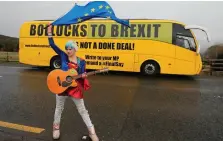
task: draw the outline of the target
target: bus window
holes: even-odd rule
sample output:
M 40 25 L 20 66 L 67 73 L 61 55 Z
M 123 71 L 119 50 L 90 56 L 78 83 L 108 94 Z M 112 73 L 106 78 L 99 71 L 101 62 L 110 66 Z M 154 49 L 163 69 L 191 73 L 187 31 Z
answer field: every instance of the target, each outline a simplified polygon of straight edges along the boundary
M 189 37 L 188 39 L 190 43 L 190 48 L 191 50 L 196 52 L 196 45 L 194 39 L 194 38 Z
M 194 38 L 190 31 L 190 30 L 184 28 L 182 25 L 174 23 L 173 26 L 173 41 L 172 41 L 174 45 L 180 46 L 190 50 L 196 52 L 196 46 Z M 183 46 L 178 44 L 180 43 L 178 42 L 185 42 Z
M 195 43 L 193 38 L 180 35 L 177 35 L 176 38 L 176 44 L 175 45 L 183 47 L 192 51 L 196 51 L 196 48 Z
M 189 41 L 186 39 L 182 37 L 177 37 L 176 40 L 176 45 L 187 49 L 190 49 Z

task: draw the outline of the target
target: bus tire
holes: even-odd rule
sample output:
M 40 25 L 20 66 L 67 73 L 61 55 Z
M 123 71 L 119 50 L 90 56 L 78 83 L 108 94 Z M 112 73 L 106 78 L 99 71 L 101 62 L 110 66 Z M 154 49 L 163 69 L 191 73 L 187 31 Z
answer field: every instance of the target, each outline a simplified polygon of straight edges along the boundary
M 52 57 L 52 58 L 50 62 L 50 68 L 53 69 L 60 69 L 61 67 L 61 60 L 59 56 L 56 56 Z
M 141 68 L 141 72 L 143 75 L 147 75 L 151 76 L 155 75 L 160 74 L 160 68 L 159 64 L 155 61 L 151 60 L 147 60 L 149 61 L 145 61 L 142 65 Z

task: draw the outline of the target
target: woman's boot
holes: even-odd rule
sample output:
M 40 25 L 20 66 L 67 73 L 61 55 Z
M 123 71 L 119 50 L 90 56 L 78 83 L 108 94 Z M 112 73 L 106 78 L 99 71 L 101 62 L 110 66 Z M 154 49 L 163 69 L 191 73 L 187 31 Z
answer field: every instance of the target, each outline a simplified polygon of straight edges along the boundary
M 59 125 L 58 124 L 54 124 L 53 127 L 53 139 L 59 139 L 60 137 L 60 132 Z
M 99 139 L 96 134 L 94 127 L 93 125 L 92 127 L 88 128 L 89 132 L 89 136 L 92 140 L 93 141 L 99 141 Z

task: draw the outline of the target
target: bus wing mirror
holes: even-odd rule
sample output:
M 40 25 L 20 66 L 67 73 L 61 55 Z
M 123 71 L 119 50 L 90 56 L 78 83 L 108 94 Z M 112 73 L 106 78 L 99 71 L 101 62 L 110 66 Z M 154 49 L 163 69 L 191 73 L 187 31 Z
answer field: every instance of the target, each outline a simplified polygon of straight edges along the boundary
M 205 32 L 205 33 L 207 37 L 207 41 L 210 42 L 211 38 L 210 40 L 210 35 L 207 29 L 203 27 L 195 25 L 189 25 L 185 26 L 185 29 L 198 29 L 204 32 Z

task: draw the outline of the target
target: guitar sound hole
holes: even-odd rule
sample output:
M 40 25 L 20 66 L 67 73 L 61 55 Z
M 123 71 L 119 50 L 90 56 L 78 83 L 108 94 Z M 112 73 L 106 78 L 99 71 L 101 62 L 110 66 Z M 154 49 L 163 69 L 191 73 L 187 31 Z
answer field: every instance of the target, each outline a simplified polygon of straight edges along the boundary
M 71 76 L 67 76 L 66 79 L 67 82 L 72 82 L 72 77 Z

